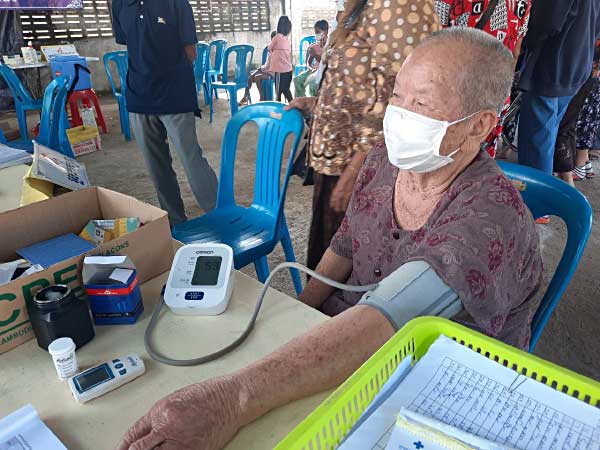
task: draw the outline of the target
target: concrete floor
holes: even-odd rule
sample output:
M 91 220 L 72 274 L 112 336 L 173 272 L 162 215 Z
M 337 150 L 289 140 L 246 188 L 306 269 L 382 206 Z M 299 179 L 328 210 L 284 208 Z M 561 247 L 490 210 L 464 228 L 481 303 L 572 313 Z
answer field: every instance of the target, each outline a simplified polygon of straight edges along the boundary
M 600 216 L 600 179 L 578 183 L 578 187 L 587 196 L 594 210 L 594 227 L 587 248 L 576 273 L 559 306 L 545 330 L 536 350 L 536 355 L 600 381 L 600 335 L 596 327 L 600 318 Z M 103 112 L 108 120 L 110 134 L 102 136 L 103 151 L 79 158 L 86 164 L 91 183 L 133 196 L 143 201 L 157 205 L 156 195 L 135 142 L 126 142 L 120 133 L 117 107 L 112 98 L 103 98 Z M 285 211 L 298 261 L 305 262 L 307 236 L 310 218 L 312 187 L 303 187 L 299 178 L 292 177 L 288 191 Z M 240 203 L 250 204 L 253 194 L 256 131 L 249 126 L 240 137 L 236 167 L 236 197 Z M 207 119 L 197 121 L 199 141 L 209 162 L 218 174 L 222 135 L 229 116 L 228 102 L 224 99 L 216 103 L 214 123 L 210 124 Z M 553 274 L 563 249 L 566 237 L 566 229 L 560 220 L 554 219 L 550 225 L 538 226 L 543 245 L 543 253 L 546 275 Z M 174 167 L 179 177 L 188 216 L 194 217 L 202 213 L 195 201 L 179 161 L 175 158 Z M 276 280 L 275 287 L 291 295 L 293 291 L 288 273 L 283 273 Z M 282 251 L 279 247 L 269 258 L 271 268 L 284 260 Z M 243 271 L 254 277 L 254 268 L 248 267 Z M 596 164 L 596 172 L 600 172 L 600 164 Z M 208 118 L 208 107 L 204 113 Z

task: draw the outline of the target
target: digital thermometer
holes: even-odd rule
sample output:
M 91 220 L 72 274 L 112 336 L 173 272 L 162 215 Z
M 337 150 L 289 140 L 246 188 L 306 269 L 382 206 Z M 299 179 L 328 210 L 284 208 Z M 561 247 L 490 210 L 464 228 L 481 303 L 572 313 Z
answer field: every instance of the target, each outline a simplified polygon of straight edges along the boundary
M 190 244 L 182 247 L 176 252 L 166 285 L 164 295 L 165 304 L 176 314 L 185 315 L 218 315 L 225 311 L 231 298 L 234 282 L 234 271 L 233 252 L 230 246 L 222 244 Z
M 143 374 L 145 371 L 144 361 L 137 355 L 128 355 L 99 365 L 80 373 L 69 379 L 69 385 L 73 395 L 78 402 L 84 403 L 107 393 L 129 382 Z

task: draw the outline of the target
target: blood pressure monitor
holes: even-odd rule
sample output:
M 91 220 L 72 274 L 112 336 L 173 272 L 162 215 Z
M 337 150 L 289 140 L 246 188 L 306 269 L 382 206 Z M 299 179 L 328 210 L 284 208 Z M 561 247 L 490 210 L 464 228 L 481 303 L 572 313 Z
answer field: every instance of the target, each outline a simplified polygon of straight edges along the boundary
M 176 252 L 174 260 L 165 289 L 164 298 L 166 304 L 174 313 L 182 315 L 218 315 L 225 311 L 231 298 L 234 283 L 233 262 L 233 251 L 229 246 L 222 244 L 190 244 L 182 247 Z

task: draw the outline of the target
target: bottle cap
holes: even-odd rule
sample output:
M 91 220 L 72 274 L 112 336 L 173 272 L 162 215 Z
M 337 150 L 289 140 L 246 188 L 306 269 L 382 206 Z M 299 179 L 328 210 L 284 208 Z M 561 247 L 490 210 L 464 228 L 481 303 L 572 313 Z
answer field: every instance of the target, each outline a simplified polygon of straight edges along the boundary
M 76 346 L 74 342 L 71 338 L 65 337 L 67 338 L 60 338 L 53 341 L 48 347 L 49 353 L 53 356 L 62 355 L 66 353 L 73 352 Z

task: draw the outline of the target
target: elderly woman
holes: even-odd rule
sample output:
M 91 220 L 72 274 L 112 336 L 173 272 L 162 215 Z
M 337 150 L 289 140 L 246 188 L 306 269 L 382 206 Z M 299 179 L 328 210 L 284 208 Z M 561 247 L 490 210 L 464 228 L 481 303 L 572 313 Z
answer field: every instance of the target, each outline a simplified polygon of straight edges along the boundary
M 429 266 L 433 283 L 455 293 L 465 307 L 462 320 L 492 336 L 523 348 L 528 344 L 531 318 L 537 306 L 533 300 L 540 281 L 542 263 L 534 222 L 521 197 L 490 156 L 480 150 L 480 145 L 494 126 L 512 82 L 513 57 L 499 41 L 477 30 L 457 28 L 444 31 L 425 42 L 407 59 L 397 77 L 393 95 L 384 120 L 386 147 L 380 145 L 370 153 L 360 173 L 345 220 L 318 268 L 320 272 L 337 280 L 360 284 L 373 283 L 416 262 Z M 301 299 L 314 307 L 323 303 L 340 314 L 303 334 L 264 358 L 234 374 L 185 387 L 162 400 L 131 428 L 118 450 L 217 449 L 225 445 L 241 427 L 281 405 L 339 385 L 392 336 L 398 326 L 392 310 L 407 302 L 436 300 L 408 286 L 386 311 L 383 305 L 370 305 L 353 297 L 337 297 L 332 290 L 312 279 Z

